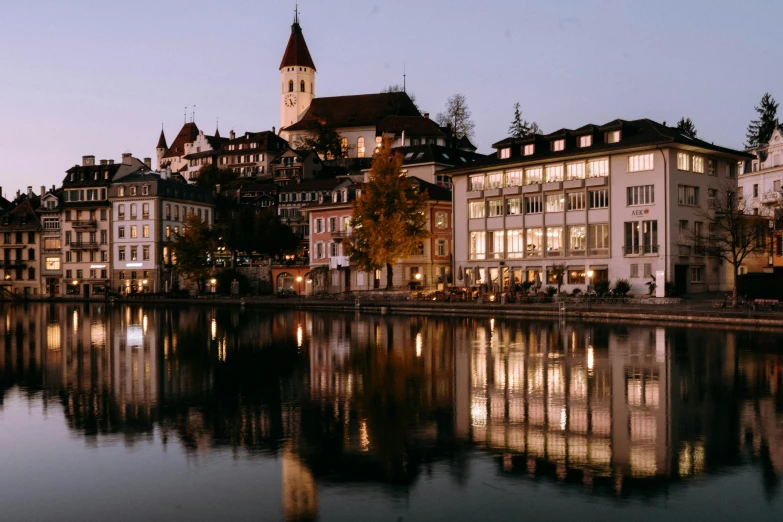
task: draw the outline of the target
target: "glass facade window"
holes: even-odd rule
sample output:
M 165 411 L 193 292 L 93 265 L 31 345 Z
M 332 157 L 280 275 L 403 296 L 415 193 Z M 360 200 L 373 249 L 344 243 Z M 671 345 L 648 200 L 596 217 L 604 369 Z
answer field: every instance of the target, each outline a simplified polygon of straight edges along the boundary
M 568 253 L 573 256 L 584 255 L 586 250 L 587 242 L 586 229 L 585 225 L 576 225 L 574 226 L 568 226 Z
M 587 177 L 591 178 L 598 177 L 607 177 L 609 174 L 609 163 L 608 159 L 600 159 L 598 160 L 594 160 L 588 161 L 587 166 Z
M 609 202 L 608 189 L 599 189 L 588 192 L 588 201 L 590 209 L 607 208 L 609 207 Z
M 471 219 L 481 218 L 485 218 L 485 205 L 484 201 L 473 201 L 469 203 L 468 214 Z
M 524 231 L 520 229 L 513 229 L 506 232 L 507 237 L 506 246 L 507 258 L 522 258 L 525 251 L 525 238 Z
M 525 184 L 529 185 L 532 184 L 538 184 L 542 183 L 543 175 L 543 167 L 535 167 L 531 168 L 525 169 Z
M 699 202 L 698 199 L 699 191 L 699 187 L 692 186 L 678 185 L 678 202 L 680 205 L 691 206 L 698 206 Z
M 485 184 L 485 176 L 482 174 L 478 175 L 471 175 L 469 178 L 469 191 L 477 191 L 484 190 Z
M 571 180 L 584 179 L 586 172 L 586 163 L 572 163 L 567 165 L 567 180 Z
M 506 215 L 517 215 L 521 214 L 521 198 L 518 197 L 514 198 L 510 198 L 506 200 Z
M 543 212 L 543 196 L 539 195 L 532 196 L 525 196 L 525 214 L 539 214 Z
M 545 172 L 546 176 L 545 178 L 547 183 L 555 182 L 559 182 L 563 181 L 564 169 L 564 165 L 550 165 L 545 167 Z
M 504 235 L 503 231 L 487 231 L 488 238 L 487 245 L 487 259 L 491 259 L 502 258 L 504 254 Z
M 562 212 L 564 209 L 565 199 L 564 194 L 561 193 L 557 194 L 550 194 L 546 196 L 546 212 Z
M 569 192 L 567 195 L 567 208 L 569 211 L 574 210 L 584 210 L 586 207 L 586 194 L 582 191 L 577 192 Z
M 482 231 L 475 231 L 470 233 L 470 259 L 477 259 L 475 260 L 485 259 L 486 253 L 486 233 Z
M 515 171 L 507 172 L 505 176 L 506 176 L 506 186 L 508 187 L 519 186 L 523 184 L 523 171 L 519 170 L 520 171 Z
M 487 175 L 487 189 L 492 189 L 503 188 L 503 173 L 492 173 Z
M 503 199 L 498 199 L 496 200 L 488 200 L 488 213 L 489 217 L 496 217 L 503 216 Z
M 637 186 L 627 187 L 627 206 L 647 205 L 654 204 L 654 185 L 645 185 L 643 186 Z
M 609 224 L 591 224 L 588 228 L 589 254 L 592 255 L 609 255 Z
M 561 256 L 563 253 L 563 227 L 558 226 L 558 227 L 546 227 L 547 256 Z
M 526 231 L 526 257 L 541 257 L 543 246 L 543 228 L 528 228 Z

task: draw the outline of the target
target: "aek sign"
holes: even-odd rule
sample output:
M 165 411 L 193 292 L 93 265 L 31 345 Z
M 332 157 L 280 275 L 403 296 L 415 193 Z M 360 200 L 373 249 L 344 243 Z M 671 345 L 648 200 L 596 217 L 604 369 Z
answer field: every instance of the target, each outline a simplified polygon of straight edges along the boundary
M 632 216 L 636 217 L 637 216 L 641 217 L 646 215 L 649 213 L 649 209 L 638 209 L 636 210 L 632 210 Z

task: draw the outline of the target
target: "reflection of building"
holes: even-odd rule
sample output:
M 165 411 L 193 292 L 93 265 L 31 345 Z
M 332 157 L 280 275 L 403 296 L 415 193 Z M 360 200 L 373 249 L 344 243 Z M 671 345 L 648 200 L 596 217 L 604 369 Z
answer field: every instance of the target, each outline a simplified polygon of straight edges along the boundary
M 684 478 L 705 472 L 706 444 L 717 444 L 705 435 L 705 424 L 717 421 L 709 418 L 714 408 L 695 392 L 697 375 L 689 374 L 684 364 L 679 368 L 672 368 L 672 343 L 664 329 L 641 328 L 623 332 L 612 331 L 607 328 L 560 328 L 554 324 L 522 326 L 498 325 L 477 323 L 475 330 L 462 330 L 463 336 L 457 340 L 458 347 L 475 346 L 472 351 L 460 348 L 455 361 L 456 396 L 455 422 L 458 436 L 504 454 L 504 465 L 509 472 L 517 466 L 535 473 L 553 473 L 558 479 L 577 478 L 587 484 L 603 479 L 621 491 L 624 481 L 664 478 Z M 719 381 L 728 375 L 706 376 Z
M 318 512 L 318 506 L 317 487 L 311 471 L 304 465 L 290 448 L 284 448 L 282 454 L 282 470 L 283 512 L 286 521 L 316 520 Z
M 146 409 L 148 414 L 151 407 L 157 404 L 159 380 L 158 372 L 160 364 L 159 357 L 160 346 L 158 344 L 158 323 L 156 315 L 148 315 L 149 311 L 139 307 L 124 306 L 120 312 L 111 334 L 110 348 L 112 355 L 112 390 L 122 411 L 129 407 Z

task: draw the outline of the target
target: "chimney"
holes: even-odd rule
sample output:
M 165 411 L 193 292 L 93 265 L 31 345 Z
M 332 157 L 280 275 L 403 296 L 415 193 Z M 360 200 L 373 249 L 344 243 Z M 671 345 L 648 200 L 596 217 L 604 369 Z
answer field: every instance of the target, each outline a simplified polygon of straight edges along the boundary
M 229 140 L 230 138 L 232 140 L 236 138 L 236 134 L 235 134 L 234 130 L 231 130 L 229 134 Z
M 103 166 L 107 165 L 108 163 L 109 162 L 105 159 L 101 159 L 103 160 L 100 160 L 100 165 Z
M 85 166 L 94 166 L 95 164 L 95 156 L 91 155 L 85 155 L 87 156 L 83 156 L 83 161 L 82 165 Z
M 43 197 L 44 193 L 45 195 L 46 190 L 45 186 L 41 186 L 40 195 L 40 197 Z
M 114 160 L 113 159 L 109 159 L 108 161 L 108 165 L 112 165 L 114 164 Z
M 132 153 L 123 153 L 122 156 L 122 164 L 125 165 L 130 165 L 131 163 L 132 157 Z
M 423 115 L 423 117 L 429 119 L 429 114 L 428 112 L 424 112 Z
M 145 157 L 143 161 L 146 166 L 151 169 L 151 158 L 149 157 Z
M 275 134 L 276 133 L 276 129 L 274 125 L 271 130 L 272 130 L 272 134 Z
M 32 197 L 33 193 L 32 192 L 32 186 L 28 186 L 27 189 L 27 194 L 28 198 Z

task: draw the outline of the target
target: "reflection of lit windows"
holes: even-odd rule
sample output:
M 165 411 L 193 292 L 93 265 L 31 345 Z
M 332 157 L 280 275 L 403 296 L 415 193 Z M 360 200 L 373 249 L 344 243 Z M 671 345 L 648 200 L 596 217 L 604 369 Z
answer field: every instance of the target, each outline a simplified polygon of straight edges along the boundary
M 55 323 L 47 325 L 47 346 L 48 350 L 53 351 L 59 351 L 61 348 L 61 328 L 59 323 Z
M 645 411 L 632 411 L 629 426 L 629 436 L 632 441 L 654 441 L 656 438 L 656 432 L 657 422 L 654 415 Z
M 650 477 L 655 475 L 657 470 L 655 448 L 646 446 L 632 446 L 630 453 L 630 461 L 631 475 L 634 477 Z

